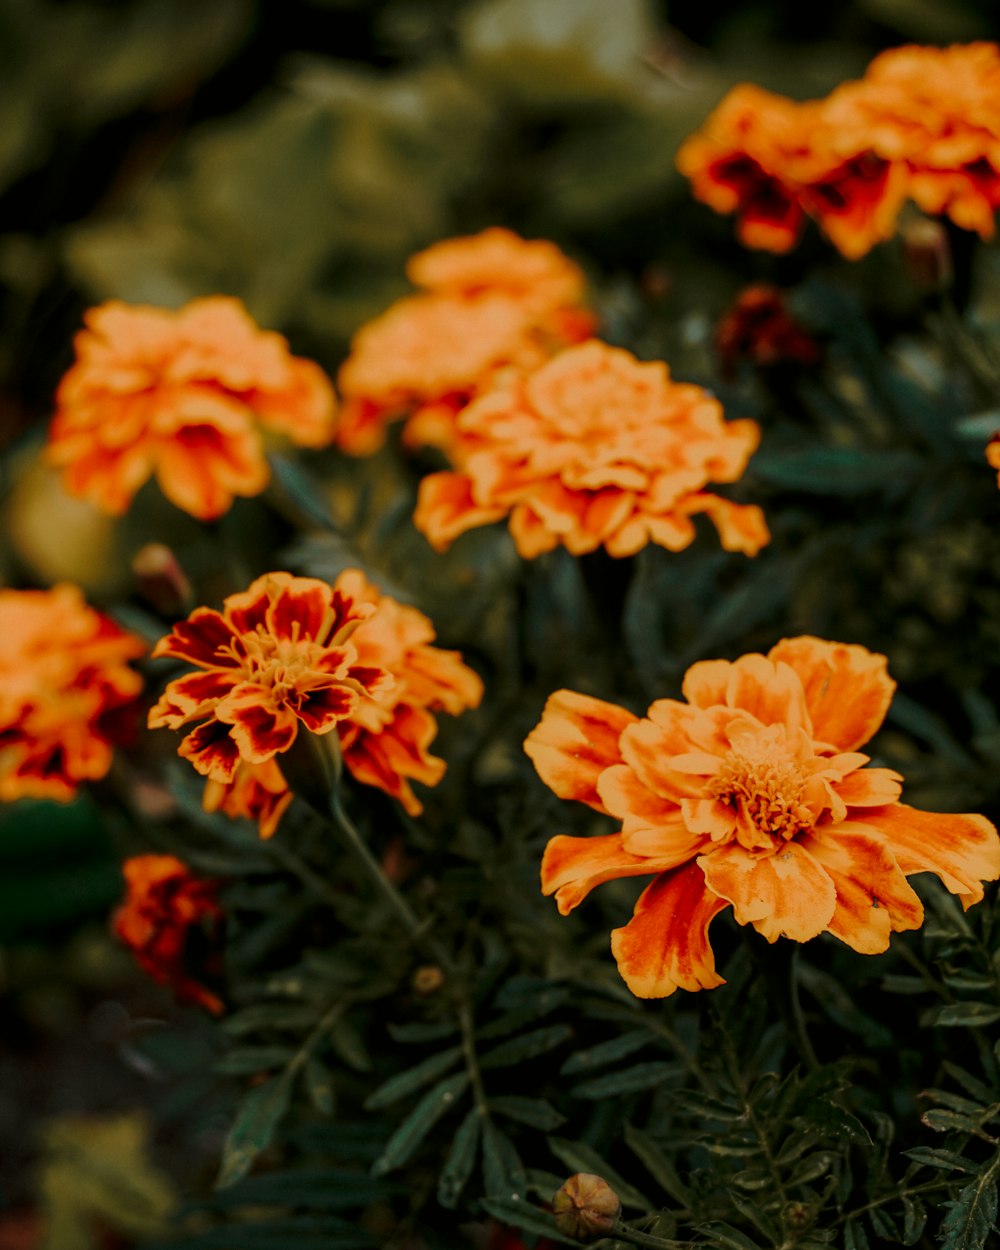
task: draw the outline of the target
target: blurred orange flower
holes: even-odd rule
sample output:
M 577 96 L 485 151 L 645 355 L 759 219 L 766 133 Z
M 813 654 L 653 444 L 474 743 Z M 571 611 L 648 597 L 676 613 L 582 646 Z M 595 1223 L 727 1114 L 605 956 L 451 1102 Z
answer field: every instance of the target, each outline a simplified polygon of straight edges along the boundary
M 620 833 L 593 837 L 555 836 L 548 844 L 542 864 L 542 885 L 566 915 L 597 885 L 613 878 L 656 875 L 637 902 L 632 921 L 611 933 L 611 947 L 625 982 L 637 996 L 650 998 L 720 985 L 707 932 L 713 918 L 730 905 L 739 924 L 750 924 L 772 943 L 781 935 L 802 942 L 828 931 L 862 954 L 885 951 L 891 932 L 920 927 L 924 909 L 906 877 L 921 872 L 934 872 L 966 908 L 983 897 L 982 882 L 1000 877 L 1000 837 L 982 815 L 948 815 L 918 811 L 899 802 L 901 777 L 890 769 L 865 767 L 871 758 L 857 750 L 879 729 L 895 689 L 883 657 L 858 646 L 801 637 L 781 641 L 769 653 L 695 664 L 683 679 L 684 701 L 658 700 L 643 719 L 604 701 L 565 690 L 554 694 L 524 746 L 542 779 L 558 796 L 583 802 L 622 821 Z
M 364 662 L 350 636 L 375 607 L 317 580 L 274 571 L 255 580 L 247 591 L 227 597 L 222 612 L 200 607 L 155 646 L 153 657 L 169 656 L 184 660 L 202 670 L 171 681 L 149 715 L 149 727 L 177 728 L 201 721 L 182 741 L 178 753 L 215 782 L 233 783 L 241 763 L 260 767 L 291 748 L 301 727 L 319 736 L 330 732 L 367 702 L 383 697 L 393 680 L 387 670 Z
M 0 801 L 29 797 L 70 800 L 82 782 L 103 778 L 111 765 L 113 742 L 123 734 L 128 711 L 142 689 L 142 679 L 126 662 L 145 653 L 144 643 L 87 605 L 78 588 L 67 583 L 48 590 L 0 590 Z
M 745 245 L 785 253 L 796 243 L 805 215 L 812 216 L 843 255 L 854 260 L 893 235 L 900 210 L 909 197 L 928 214 L 949 216 L 957 225 L 991 238 L 1000 197 L 1000 47 L 982 42 L 945 48 L 904 46 L 876 56 L 861 80 L 848 81 L 823 100 L 798 103 L 745 83 L 733 89 L 678 153 L 678 168 L 691 179 L 693 195 L 721 213 L 736 213 L 738 235 Z
M 927 214 L 948 216 L 957 225 L 989 239 L 994 233 L 994 213 L 1000 202 L 1000 48 L 994 43 L 981 42 L 945 48 L 906 46 L 883 52 L 869 65 L 862 82 L 846 84 L 832 94 L 825 106 L 827 124 L 835 131 L 850 131 L 863 136 L 872 153 L 905 171 L 905 193 Z
M 986 446 L 985 453 L 987 461 L 994 469 L 998 470 L 998 486 L 1000 486 L 1000 431 L 998 431 Z
M 259 330 L 238 300 L 219 296 L 192 301 L 178 311 L 112 301 L 90 310 L 85 317 L 87 327 L 75 337 L 76 359 L 59 386 L 47 454 L 50 463 L 62 469 L 67 490 L 87 499 L 107 514 L 123 514 L 140 487 L 155 474 L 163 493 L 177 506 L 203 521 L 216 518 L 231 506 L 234 496 L 258 495 L 270 480 L 260 427 L 281 433 L 296 443 L 316 448 L 332 440 L 335 408 L 332 386 L 315 363 L 292 356 L 280 334 Z
M 805 220 L 794 170 L 795 162 L 808 152 L 811 129 L 815 122 L 814 110 L 751 84 L 740 84 L 731 90 L 698 131 L 684 142 L 677 155 L 677 169 L 691 180 L 692 194 L 721 214 L 736 213 L 738 238 L 746 246 L 784 254 L 798 242 Z
M 493 227 L 477 235 L 445 240 L 411 258 L 406 273 L 423 292 L 403 298 L 358 331 L 337 380 L 344 401 L 337 428 L 338 444 L 355 456 L 371 454 L 384 442 L 387 423 L 405 417 L 404 438 L 411 445 L 451 446 L 455 414 L 506 371 L 534 367 L 562 346 L 585 339 L 594 329 L 595 319 L 583 306 L 584 278 L 580 269 L 549 241 L 526 241 L 507 229 Z
M 631 555 L 651 541 L 676 551 L 694 540 L 693 514 L 706 512 L 719 530 L 724 548 L 755 554 L 770 538 L 760 508 L 736 505 L 704 490 L 707 483 L 737 481 L 759 440 L 759 428 L 750 420 L 724 422 L 721 406 L 711 394 L 698 386 L 671 381 L 666 364 L 638 362 L 629 352 L 594 341 L 567 349 L 533 373 L 513 378 L 470 404 L 457 419 L 458 437 L 453 454 L 457 470 L 432 474 L 422 481 L 414 522 L 439 551 L 468 529 L 507 517 L 520 555 L 529 559 L 562 544 L 575 555 L 603 546 L 613 556 Z
M 154 981 L 170 986 L 180 1001 L 193 1002 L 218 1015 L 225 1009 L 221 999 L 198 980 L 193 968 L 201 975 L 217 976 L 222 970 L 216 938 L 224 915 L 217 901 L 218 883 L 194 877 L 181 861 L 170 855 L 146 854 L 127 859 L 123 865 L 126 887 L 126 898 L 111 920 L 114 934 L 130 949 L 141 967 Z
M 433 646 L 434 630 L 426 615 L 379 592 L 358 570 L 346 570 L 335 580 L 334 593 L 354 602 L 374 606 L 374 612 L 359 624 L 350 638 L 361 664 L 391 673 L 395 683 L 377 699 L 359 700 L 353 712 L 337 724 L 344 763 L 356 780 L 377 787 L 400 801 L 409 815 L 418 816 L 423 809 L 410 784 L 415 781 L 427 786 L 437 785 L 446 770 L 445 762 L 427 751 L 438 730 L 434 712 L 444 711 L 454 716 L 480 703 L 484 687 L 478 675 L 461 661 L 460 654 Z M 262 838 L 272 836 L 293 795 L 275 760 L 260 764 L 240 763 L 231 782 L 209 780 L 205 793 L 205 808 L 257 820 Z

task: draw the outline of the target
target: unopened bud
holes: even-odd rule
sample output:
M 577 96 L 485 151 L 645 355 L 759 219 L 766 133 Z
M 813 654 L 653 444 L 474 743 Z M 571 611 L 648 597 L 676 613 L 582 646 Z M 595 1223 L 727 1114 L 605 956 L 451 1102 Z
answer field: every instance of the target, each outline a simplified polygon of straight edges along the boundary
M 604 1178 L 592 1174 L 580 1173 L 570 1177 L 553 1196 L 552 1205 L 556 1225 L 561 1233 L 582 1243 L 589 1243 L 610 1235 L 616 1225 L 621 1209 L 620 1200 Z
M 428 996 L 437 992 L 443 986 L 445 978 L 443 970 L 438 965 L 423 965 L 414 970 L 411 982 L 413 990 L 419 995 Z
M 192 591 L 190 583 L 171 549 L 162 543 L 148 543 L 133 556 L 132 569 L 139 593 L 164 617 L 173 618 L 183 616 L 189 612 L 192 602 Z
M 949 286 L 953 277 L 951 251 L 946 230 L 941 221 L 922 217 L 908 223 L 903 229 L 901 234 L 906 267 L 913 285 L 922 292 L 940 291 Z

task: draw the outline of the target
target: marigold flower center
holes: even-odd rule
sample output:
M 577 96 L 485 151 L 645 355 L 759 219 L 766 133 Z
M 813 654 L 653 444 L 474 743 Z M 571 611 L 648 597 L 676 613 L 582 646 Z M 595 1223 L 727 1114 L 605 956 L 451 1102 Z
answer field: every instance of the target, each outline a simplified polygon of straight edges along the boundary
M 780 741 L 781 727 L 775 726 L 764 732 L 740 735 L 708 786 L 710 796 L 733 807 L 740 816 L 734 837 L 749 850 L 773 850 L 815 822 L 813 814 L 803 802 L 808 777 L 786 741 Z
M 278 639 L 259 625 L 255 632 L 242 635 L 239 640 L 227 648 L 250 681 L 269 689 L 276 701 L 288 701 L 289 697 L 313 684 L 309 679 L 319 676 L 330 676 L 321 672 L 318 661 L 327 649 L 311 639 L 298 637 L 298 623 L 294 622 L 292 639 Z

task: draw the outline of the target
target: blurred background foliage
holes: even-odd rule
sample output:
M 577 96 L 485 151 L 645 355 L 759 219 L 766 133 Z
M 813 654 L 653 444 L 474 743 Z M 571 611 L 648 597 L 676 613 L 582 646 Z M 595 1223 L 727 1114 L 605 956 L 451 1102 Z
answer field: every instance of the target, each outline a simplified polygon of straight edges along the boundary
M 568 1134 L 521 1187 L 537 1196 L 633 1116 L 618 1166 L 642 1164 L 665 1193 L 676 1183 L 654 1120 L 680 1083 L 639 1005 L 622 997 L 606 952 L 607 928 L 627 914 L 630 883 L 609 887 L 586 920 L 561 921 L 536 892 L 538 853 L 552 831 L 592 826 L 545 796 L 517 748 L 550 691 L 562 684 L 641 707 L 676 688 L 691 661 L 763 647 L 798 631 L 859 642 L 887 654 L 901 690 L 878 746 L 918 807 L 999 812 L 1000 598 L 996 483 L 981 450 L 996 425 L 1000 307 L 996 249 L 969 255 L 960 309 L 915 284 L 898 240 L 849 266 L 813 236 L 787 258 L 744 252 L 727 222 L 694 203 L 673 164 L 676 149 L 735 81 L 751 80 L 802 99 L 827 92 L 888 45 L 998 37 L 995 14 L 977 0 L 858 0 L 824 7 L 785 0 L 295 0 L 6 1 L 0 8 L 0 449 L 3 455 L 3 579 L 19 585 L 78 580 L 98 604 L 124 603 L 129 623 L 155 637 L 165 626 L 135 600 L 128 562 L 151 537 L 171 543 L 207 603 L 271 566 L 328 577 L 357 563 L 431 615 L 446 646 L 459 647 L 487 679 L 488 705 L 440 737 L 450 781 L 430 802 L 424 835 L 376 795 L 367 822 L 383 853 L 416 837 L 420 888 L 476 922 L 468 953 L 495 971 L 520 960 L 528 980 L 480 998 L 487 1030 L 563 977 L 584 1005 L 554 995 L 551 1042 L 577 1094 L 575 1112 L 549 1069 L 531 1068 L 554 1112 L 515 1106 L 517 1083 L 497 1094 L 537 1128 Z M 498 529 L 466 535 L 445 558 L 434 555 L 409 521 L 422 460 L 406 461 L 393 445 L 369 462 L 317 455 L 305 475 L 289 463 L 263 506 L 244 501 L 210 534 L 146 491 L 117 524 L 64 495 L 36 457 L 83 309 L 107 297 L 176 306 L 195 296 L 225 291 L 334 375 L 353 331 L 406 290 L 405 259 L 434 240 L 497 223 L 557 242 L 585 266 L 607 338 L 717 391 L 730 415 L 760 420 L 765 437 L 742 491 L 767 509 L 775 540 L 754 562 L 724 554 L 706 535 L 680 556 L 650 547 L 625 569 L 559 552 L 523 567 Z M 207 1189 L 233 1116 L 232 1078 L 278 1069 L 299 1052 L 345 969 L 320 957 L 330 928 L 276 849 L 150 789 L 127 807 L 115 785 L 67 808 L 21 803 L 0 814 L 0 998 L 6 1051 L 0 1070 L 0 1248 L 95 1250 L 158 1238 L 179 1195 Z M 279 996 L 296 923 L 319 951 L 292 1010 L 236 1022 L 259 1052 L 233 1059 L 217 1032 L 141 978 L 105 932 L 119 890 L 118 851 L 147 849 L 149 840 L 185 850 L 199 871 L 246 876 L 232 896 L 235 969 L 251 981 L 247 993 Z M 385 1024 L 359 994 L 360 1022 L 298 1064 L 312 1107 L 323 1112 L 330 1069 L 354 1071 L 346 1126 L 298 1125 L 291 1161 L 324 1160 L 325 1177 L 216 1199 L 221 1209 L 274 1216 L 254 1245 L 339 1245 L 330 1213 L 364 1201 L 373 1245 L 404 1209 L 410 1245 L 441 1245 L 420 1221 L 439 1184 L 418 1161 L 405 1202 L 392 1176 L 361 1182 L 357 1169 L 385 1157 L 391 1123 L 361 1124 L 361 1100 L 391 1074 L 357 1042 Z M 900 1007 L 912 1038 L 902 1048 L 877 1017 L 883 972 L 827 952 L 805 975 L 809 1015 L 867 1067 L 858 1114 L 896 1114 L 917 1133 L 915 1109 L 876 1095 L 880 1069 L 914 1089 L 938 1079 L 945 1043 L 916 1042 L 927 1015 Z M 823 356 L 814 366 L 722 368 L 713 328 L 741 289 L 761 279 L 779 284 Z M 375 955 L 402 1038 L 430 1057 L 447 1031 L 383 943 Z M 708 1168 L 707 1140 L 733 1118 L 724 1102 L 688 1108 L 682 1160 L 694 1173 Z M 718 1043 L 719 1018 L 701 1001 L 666 1013 L 693 1054 Z M 986 942 L 944 913 L 927 962 Z M 708 1212 L 730 1175 L 714 1171 L 675 1201 Z M 487 1180 L 516 1171 L 502 1136 L 482 1144 Z M 756 1072 L 788 1057 L 762 1021 L 754 1034 Z M 820 1122 L 846 1161 L 870 1131 Z M 802 1116 L 832 1094 L 792 1092 L 780 1114 Z M 219 1212 L 188 1210 L 188 1225 L 213 1246 Z M 324 1242 L 281 1230 L 285 1200 Z M 161 742 L 141 748 L 138 776 L 173 746 Z M 588 1087 L 588 1053 L 618 1066 Z M 934 981 L 944 1003 L 974 991 Z M 899 1003 L 915 991 L 893 964 Z M 881 1234 L 849 1229 L 859 1250 Z M 979 1037 L 956 1046 L 978 1063 Z

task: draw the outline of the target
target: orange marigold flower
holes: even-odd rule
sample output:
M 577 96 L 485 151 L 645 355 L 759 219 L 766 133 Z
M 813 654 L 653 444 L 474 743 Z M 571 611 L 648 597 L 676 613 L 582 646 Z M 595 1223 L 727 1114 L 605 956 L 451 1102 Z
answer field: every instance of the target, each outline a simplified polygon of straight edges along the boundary
M 334 585 L 334 594 L 375 609 L 350 636 L 360 664 L 390 672 L 394 684 L 377 699 L 360 700 L 353 712 L 337 724 L 344 764 L 359 782 L 377 787 L 400 801 L 409 815 L 418 816 L 423 809 L 410 784 L 437 785 L 445 771 L 446 763 L 428 752 L 438 728 L 433 712 L 444 711 L 454 716 L 480 703 L 484 687 L 478 675 L 461 661 L 460 654 L 433 646 L 435 632 L 426 615 L 379 592 L 358 570 L 344 570 Z M 293 796 L 275 760 L 260 764 L 240 763 L 231 782 L 209 780 L 204 797 L 206 809 L 258 820 L 261 837 L 271 837 Z
M 369 455 L 384 443 L 386 425 L 393 419 L 406 417 L 404 437 L 411 445 L 451 446 L 455 414 L 506 370 L 532 368 L 561 347 L 588 337 L 596 321 L 583 306 L 584 278 L 581 270 L 550 242 L 525 240 L 505 228 L 491 228 L 477 235 L 446 240 L 410 258 L 407 275 L 423 292 L 400 300 L 358 331 L 337 380 L 344 400 L 337 431 L 338 444 L 350 454 Z
M 707 483 L 737 481 L 759 440 L 759 429 L 752 420 L 725 422 L 719 402 L 700 386 L 672 382 L 666 364 L 638 362 L 629 352 L 595 341 L 569 348 L 532 373 L 517 376 L 471 403 L 457 419 L 456 470 L 432 474 L 422 481 L 414 522 L 439 551 L 465 530 L 506 517 L 520 554 L 529 559 L 562 544 L 575 555 L 604 546 L 612 556 L 631 555 L 651 540 L 674 551 L 686 547 L 694 538 L 693 514 L 706 512 L 718 528 L 724 548 L 755 554 L 770 538 L 760 508 L 736 505 L 704 490 Z
M 171 987 L 179 1000 L 197 1003 L 217 1015 L 224 1010 L 223 1001 L 191 972 L 194 967 L 200 975 L 218 976 L 222 968 L 217 945 L 223 914 L 217 901 L 218 883 L 194 877 L 183 863 L 171 855 L 147 854 L 127 859 L 123 867 L 127 897 L 112 919 L 112 931 L 132 952 L 140 966 L 153 980 Z
M 318 736 L 331 732 L 367 702 L 382 697 L 394 681 L 386 669 L 363 662 L 350 635 L 375 610 L 373 605 L 315 579 L 274 572 L 256 579 L 247 591 L 227 597 L 222 612 L 200 607 L 155 646 L 153 657 L 169 656 L 184 660 L 202 670 L 171 681 L 149 715 L 149 726 L 176 728 L 200 722 L 182 741 L 178 753 L 215 782 L 233 783 L 241 762 L 259 767 L 292 747 L 301 726 Z
M 71 800 L 81 782 L 101 779 L 110 768 L 113 744 L 123 728 L 123 718 L 142 688 L 142 678 L 126 663 L 144 653 L 145 644 L 87 605 L 78 587 L 64 583 L 50 590 L 0 590 L 0 801 L 29 797 Z
M 986 458 L 989 464 L 994 468 L 998 470 L 998 486 L 1000 486 L 1000 430 L 991 439 L 987 445 L 985 451 Z
M 934 872 L 966 908 L 983 897 L 983 882 L 1000 877 L 1000 837 L 983 816 L 921 812 L 899 802 L 901 776 L 890 769 L 866 767 L 871 758 L 858 750 L 880 727 L 895 688 L 883 657 L 858 646 L 800 637 L 781 641 L 767 654 L 694 664 L 683 680 L 684 701 L 659 699 L 642 718 L 598 699 L 564 690 L 553 695 L 524 746 L 543 780 L 558 796 L 583 802 L 622 821 L 620 833 L 593 837 L 556 836 L 549 842 L 542 864 L 542 885 L 566 915 L 599 883 L 621 877 L 656 875 L 640 897 L 631 922 L 611 934 L 611 948 L 628 987 L 641 998 L 720 985 L 707 932 L 712 918 L 731 905 L 738 923 L 752 925 L 772 943 L 781 935 L 802 942 L 828 931 L 862 954 L 885 951 L 891 932 L 920 927 L 924 909 L 906 877 L 921 872 Z
M 863 134 L 870 150 L 885 161 L 896 163 L 905 173 L 906 192 L 927 214 L 948 216 L 959 226 L 989 238 L 994 233 L 994 213 L 1000 202 L 1000 48 L 994 43 L 981 42 L 944 48 L 907 46 L 889 50 L 876 57 L 860 82 L 847 84 L 833 93 L 824 107 L 830 128 Z
M 708 118 L 700 131 L 686 140 L 677 154 L 677 168 L 691 180 L 693 195 L 720 214 L 737 214 L 737 234 L 744 245 L 780 253 L 790 251 L 798 241 L 806 218 L 799 197 L 799 183 L 793 172 L 795 162 L 809 151 L 810 131 L 816 120 L 813 109 L 748 83 L 733 88 Z
M 334 399 L 330 383 L 316 364 L 291 355 L 284 337 L 258 328 L 238 300 L 219 296 L 194 301 L 177 311 L 112 301 L 90 310 L 75 341 L 77 359 L 60 384 L 47 454 L 51 464 L 63 469 L 65 487 L 113 516 L 125 511 L 138 490 L 154 473 L 164 494 L 177 506 L 203 521 L 216 518 L 231 506 L 234 496 L 254 496 L 264 489 L 269 479 L 260 427 L 271 428 L 299 444 L 313 447 L 327 444 L 333 437 Z

